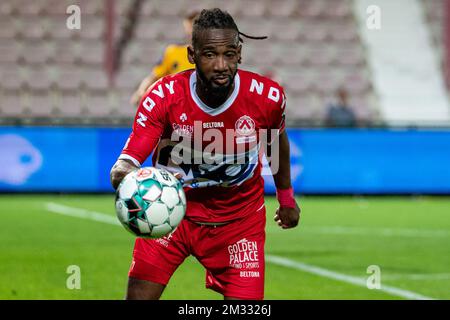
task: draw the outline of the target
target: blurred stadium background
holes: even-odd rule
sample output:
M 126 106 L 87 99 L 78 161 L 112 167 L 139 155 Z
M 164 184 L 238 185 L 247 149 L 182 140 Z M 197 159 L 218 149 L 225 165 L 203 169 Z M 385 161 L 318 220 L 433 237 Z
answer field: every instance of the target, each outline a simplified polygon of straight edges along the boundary
M 187 13 L 204 8 L 220 7 L 232 14 L 242 32 L 253 35 L 268 35 L 265 41 L 244 40 L 242 68 L 272 76 L 285 87 L 288 100 L 287 117 L 292 146 L 293 182 L 303 207 L 303 227 L 282 233 L 268 221 L 267 299 L 341 299 L 450 298 L 450 198 L 450 99 L 450 0 L 251 0 L 237 1 L 147 0 L 1 0 L 0 5 L 0 193 L 0 209 L 2 220 L 0 227 L 0 299 L 79 299 L 122 299 L 133 241 L 125 231 L 99 223 L 96 214 L 114 215 L 112 191 L 108 174 L 129 133 L 136 108 L 129 103 L 131 94 L 160 58 L 166 44 L 185 42 L 181 21 Z M 189 260 L 178 272 L 164 297 L 169 299 L 218 298 L 216 294 L 201 290 L 204 276 L 198 265 Z M 345 90 L 356 122 L 348 126 L 331 125 L 327 117 L 329 105 L 336 100 L 336 90 Z M 380 265 L 385 290 L 369 290 L 363 286 L 368 265 Z M 77 263 L 83 271 L 82 290 L 68 290 L 65 285 L 66 266 Z M 81 30 L 71 30 L 66 27 L 69 5 L 78 5 L 81 10 Z M 275 207 L 273 183 L 268 177 L 266 185 L 269 219 Z M 367 27 L 378 7 L 381 11 L 381 29 Z M 381 194 L 395 197 L 366 197 Z

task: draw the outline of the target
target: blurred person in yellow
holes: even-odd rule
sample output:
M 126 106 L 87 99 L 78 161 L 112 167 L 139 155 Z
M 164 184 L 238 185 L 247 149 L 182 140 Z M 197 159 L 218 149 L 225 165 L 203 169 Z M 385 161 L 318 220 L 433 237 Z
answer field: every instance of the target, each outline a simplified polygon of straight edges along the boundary
M 196 66 L 190 63 L 187 56 L 187 47 L 191 40 L 193 23 L 199 12 L 192 12 L 183 18 L 183 25 L 186 36 L 186 44 L 172 44 L 167 46 L 160 61 L 153 69 L 150 75 L 143 79 L 138 88 L 133 94 L 130 101 L 133 105 L 138 105 L 142 96 L 144 95 L 147 90 L 154 82 L 163 77 L 170 74 L 174 74 L 179 72 L 194 68 Z

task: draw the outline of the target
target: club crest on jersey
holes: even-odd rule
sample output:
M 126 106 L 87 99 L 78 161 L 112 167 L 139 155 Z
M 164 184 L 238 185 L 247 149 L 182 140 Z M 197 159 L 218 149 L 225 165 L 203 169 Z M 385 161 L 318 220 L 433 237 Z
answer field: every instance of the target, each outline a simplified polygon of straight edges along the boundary
M 254 120 L 250 117 L 246 115 L 242 116 L 236 121 L 235 125 L 235 129 L 238 134 L 242 136 L 248 136 L 254 133 L 255 131 L 255 124 Z

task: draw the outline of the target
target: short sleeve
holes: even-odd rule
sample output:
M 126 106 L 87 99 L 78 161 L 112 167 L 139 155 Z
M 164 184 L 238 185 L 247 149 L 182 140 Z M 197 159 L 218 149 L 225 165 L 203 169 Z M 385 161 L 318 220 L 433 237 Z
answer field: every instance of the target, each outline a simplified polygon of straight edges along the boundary
M 277 129 L 279 135 L 283 132 L 285 128 L 285 119 L 286 97 L 284 90 L 281 86 L 276 87 L 272 87 L 271 92 L 269 95 L 269 113 L 268 117 L 269 121 L 268 128 L 271 129 Z
M 127 159 L 133 161 L 135 165 L 140 166 L 149 156 L 151 154 L 158 143 L 164 131 L 166 124 L 165 100 L 156 95 L 152 91 L 153 88 L 157 88 L 162 85 L 162 81 L 159 80 L 149 89 L 146 95 L 142 98 L 136 113 L 133 124 L 131 133 L 122 151 L 122 153 L 119 159 Z

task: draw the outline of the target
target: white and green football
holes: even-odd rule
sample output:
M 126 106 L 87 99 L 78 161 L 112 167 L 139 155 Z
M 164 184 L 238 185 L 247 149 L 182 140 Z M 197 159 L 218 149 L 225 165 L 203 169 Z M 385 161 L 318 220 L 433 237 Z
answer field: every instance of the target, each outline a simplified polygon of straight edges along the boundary
M 144 167 L 129 173 L 122 181 L 117 189 L 115 206 L 118 218 L 124 227 L 129 231 L 138 237 L 153 238 L 160 238 L 167 235 L 175 229 L 183 219 L 186 209 L 186 200 L 184 191 L 181 182 L 166 170 L 152 167 Z

